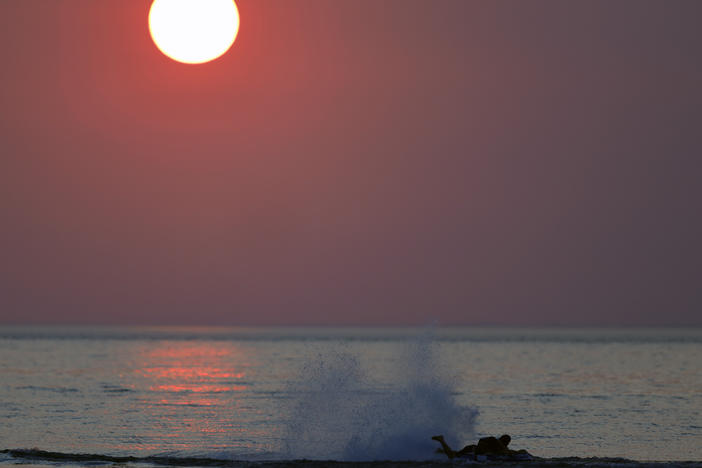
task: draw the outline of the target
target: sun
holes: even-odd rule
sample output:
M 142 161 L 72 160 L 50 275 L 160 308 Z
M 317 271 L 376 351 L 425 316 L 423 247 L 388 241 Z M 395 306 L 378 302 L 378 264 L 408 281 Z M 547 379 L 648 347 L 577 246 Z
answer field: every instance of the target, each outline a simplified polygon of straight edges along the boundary
M 239 27 L 239 15 L 235 2 L 231 0 L 154 0 L 149 11 L 149 28 L 151 36 L 158 49 L 173 60 L 189 64 L 198 64 L 212 61 L 227 52 L 235 41 Z

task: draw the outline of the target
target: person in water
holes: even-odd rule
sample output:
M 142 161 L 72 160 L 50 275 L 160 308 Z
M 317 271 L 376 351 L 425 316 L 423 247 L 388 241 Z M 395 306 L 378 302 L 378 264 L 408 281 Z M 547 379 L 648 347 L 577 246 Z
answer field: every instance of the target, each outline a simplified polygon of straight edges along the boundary
M 443 435 L 433 436 L 432 439 L 437 441 L 442 445 L 439 451 L 445 454 L 449 459 L 460 458 L 474 458 L 479 455 L 505 457 L 509 457 L 521 459 L 531 458 L 531 455 L 525 450 L 512 451 L 508 447 L 511 440 L 510 436 L 505 434 L 498 438 L 492 437 L 486 437 L 479 440 L 477 445 L 468 445 L 458 451 L 454 451 L 445 441 Z

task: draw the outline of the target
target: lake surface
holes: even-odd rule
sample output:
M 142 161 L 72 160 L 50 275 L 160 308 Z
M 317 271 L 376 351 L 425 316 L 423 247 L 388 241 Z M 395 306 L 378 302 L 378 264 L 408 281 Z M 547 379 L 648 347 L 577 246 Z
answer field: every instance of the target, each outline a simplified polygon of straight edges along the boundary
M 430 437 L 440 432 L 457 448 L 484 435 L 511 434 L 513 449 L 525 448 L 537 457 L 620 457 L 642 461 L 702 461 L 702 329 L 611 329 L 603 330 L 467 328 L 172 328 L 0 327 L 0 449 L 36 448 L 54 452 L 131 456 L 198 457 L 227 460 L 405 460 L 442 459 Z M 0 453 L 0 464 L 17 463 L 15 456 Z

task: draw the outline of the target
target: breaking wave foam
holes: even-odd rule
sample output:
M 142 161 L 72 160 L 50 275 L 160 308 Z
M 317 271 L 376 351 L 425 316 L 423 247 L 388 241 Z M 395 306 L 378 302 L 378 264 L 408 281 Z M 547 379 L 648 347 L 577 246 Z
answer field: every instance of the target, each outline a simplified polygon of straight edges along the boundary
M 353 354 L 339 350 L 332 354 L 320 355 L 305 366 L 303 374 L 291 393 L 299 396 L 291 405 L 289 422 L 285 432 L 285 452 L 290 458 L 327 459 L 350 461 L 375 460 L 428 460 L 435 455 L 436 443 L 430 439 L 432 435 L 443 434 L 450 440 L 465 440 L 472 437 L 476 410 L 459 406 L 455 400 L 454 386 L 449 378 L 443 376 L 435 356 L 435 347 L 430 337 L 424 336 L 406 344 L 396 369 L 400 377 L 392 387 L 379 387 L 369 375 L 368 371 Z

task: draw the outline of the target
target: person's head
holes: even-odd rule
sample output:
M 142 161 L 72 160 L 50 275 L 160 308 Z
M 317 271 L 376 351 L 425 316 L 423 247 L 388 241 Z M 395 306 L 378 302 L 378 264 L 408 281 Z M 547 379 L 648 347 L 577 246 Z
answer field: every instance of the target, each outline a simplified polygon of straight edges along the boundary
M 505 434 L 501 436 L 500 436 L 498 440 L 506 447 L 508 446 L 511 440 L 511 438 L 509 435 Z

